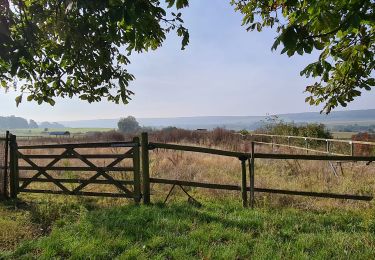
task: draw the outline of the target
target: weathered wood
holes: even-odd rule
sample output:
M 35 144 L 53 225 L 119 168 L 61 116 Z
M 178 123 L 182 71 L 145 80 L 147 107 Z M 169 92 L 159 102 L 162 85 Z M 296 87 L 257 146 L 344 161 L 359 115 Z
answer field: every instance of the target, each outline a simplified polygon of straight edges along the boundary
M 139 203 L 141 199 L 141 187 L 140 178 L 141 180 L 140 173 L 140 156 L 139 139 L 138 137 L 134 137 L 133 140 L 133 142 L 138 144 L 137 146 L 133 148 L 133 155 L 134 181 L 134 197 L 135 203 Z
M 37 170 L 38 172 L 31 178 L 36 178 L 44 174 L 45 174 L 45 168 L 50 167 L 51 167 L 61 160 L 61 156 L 62 156 L 70 151 L 66 150 L 58 157 L 53 160 L 42 169 L 39 167 L 34 165 L 36 164 L 31 161 L 31 160 L 23 158 L 30 166 L 34 168 L 33 170 Z M 25 181 L 20 188 L 23 189 L 31 183 L 31 180 L 27 181 Z M 23 154 L 18 151 L 17 153 L 21 156 Z M 22 167 L 24 167 L 23 165 Z M 20 168 L 19 166 L 18 168 Z
M 117 193 L 97 192 L 86 192 L 82 191 L 73 193 L 74 192 L 67 192 L 59 190 L 60 191 L 49 190 L 29 189 L 23 189 L 20 191 L 28 193 L 35 193 L 52 194 L 71 195 L 91 196 L 109 197 L 128 198 L 133 198 L 133 196 L 128 194 Z
M 9 149 L 9 138 L 10 132 L 6 130 L 6 134 L 4 142 L 4 165 L 3 170 L 4 174 L 3 178 L 3 194 L 5 198 L 7 198 L 9 197 L 8 190 L 8 159 L 9 153 L 8 155 Z
M 144 131 L 141 135 L 141 144 L 142 164 L 142 168 L 143 188 L 143 203 L 147 205 L 148 204 L 150 203 L 150 185 L 149 164 L 149 149 L 148 134 Z
M 90 161 L 88 160 L 78 153 L 73 149 L 69 149 L 72 154 L 73 154 L 83 162 L 87 164 L 91 169 L 99 173 L 104 177 L 110 181 L 111 181 L 113 185 L 114 185 L 121 190 L 127 194 L 131 194 L 131 192 L 125 187 L 119 183 L 113 178 L 104 171 L 103 168 L 99 167 L 98 167 Z M 127 167 L 122 167 L 125 168 Z M 69 166 L 68 168 L 70 168 Z M 76 191 L 77 193 L 77 190 Z
M 79 171 L 83 172 L 92 171 L 97 171 L 91 167 L 69 167 L 59 166 L 43 167 L 35 166 L 37 167 L 31 166 L 19 166 L 19 169 L 28 171 L 31 170 L 37 170 L 41 169 L 47 171 Z M 105 171 L 117 172 L 120 171 L 132 171 L 135 169 L 132 167 L 97 167 L 98 170 Z
M 318 192 L 296 191 L 278 189 L 260 188 L 255 187 L 254 190 L 256 192 L 270 193 L 290 195 L 305 196 L 327 198 L 344 199 L 353 200 L 371 201 L 374 198 L 372 196 L 356 195 L 344 194 L 324 193 Z M 215 189 L 235 191 L 241 191 L 241 186 L 235 185 L 227 185 L 219 184 L 205 183 L 186 181 L 175 180 L 156 178 L 150 178 L 151 183 L 167 184 L 171 184 L 194 187 L 203 188 Z M 247 190 L 250 191 L 250 187 L 247 187 Z
M 178 145 L 174 144 L 156 143 L 150 143 L 149 147 L 154 148 L 169 149 L 183 151 L 195 152 L 212 154 L 239 158 L 242 157 L 250 157 L 250 154 L 246 153 L 229 151 L 222 150 L 209 148 L 200 147 L 194 146 Z
M 152 183 L 167 184 L 173 184 L 177 185 L 194 187 L 205 188 L 214 189 L 227 190 L 231 190 L 240 191 L 241 187 L 237 185 L 216 184 L 208 183 L 197 182 L 187 181 L 175 180 L 159 178 L 150 178 L 150 182 Z
M 329 198 L 341 199 L 358 200 L 369 201 L 373 199 L 373 196 L 356 195 L 346 194 L 340 194 L 328 193 L 316 192 L 296 191 L 278 189 L 260 188 L 255 188 L 256 193 L 257 192 L 272 193 L 289 195 L 306 196 L 314 197 Z
M 343 161 L 362 161 L 364 162 L 375 161 L 375 156 L 360 156 L 338 155 L 317 155 L 295 154 L 281 154 L 259 153 L 254 153 L 254 158 L 267 159 L 286 159 L 309 160 L 317 160 L 330 161 L 334 160 Z M 235 152 L 223 150 L 207 148 L 192 146 L 180 145 L 172 144 L 154 143 L 150 143 L 151 148 L 171 149 L 172 150 L 186 151 L 204 153 L 226 156 L 232 157 L 243 158 L 251 158 L 251 154 L 249 153 Z
M 104 142 L 106 143 L 101 142 L 99 143 L 78 143 L 60 144 L 56 144 L 36 145 L 27 145 L 19 146 L 19 149 L 41 149 L 60 148 L 96 148 L 117 147 L 135 147 L 137 144 L 133 142 Z
M 132 153 L 124 155 L 122 154 L 82 154 L 85 158 L 92 159 L 104 159 L 129 158 L 133 158 Z M 21 159 L 25 158 L 34 159 L 53 159 L 60 156 L 61 155 L 55 154 L 57 155 L 45 154 L 21 154 L 20 157 Z M 74 155 L 73 155 L 68 154 L 61 157 L 63 159 L 73 159 L 75 158 Z
M 26 158 L 23 159 L 32 166 L 30 167 L 33 168 L 43 175 L 48 179 L 50 180 L 57 186 L 62 190 L 64 191 L 68 191 L 70 190 L 63 185 L 57 181 L 51 176 L 48 174 L 44 168 L 40 167 L 37 165 L 32 161 Z M 18 167 L 19 169 L 22 167 Z M 23 187 L 24 188 L 27 186 Z
M 10 198 L 14 199 L 17 198 L 17 186 L 18 188 L 17 178 L 16 176 L 18 171 L 16 163 L 17 159 L 16 137 L 17 136 L 11 135 L 10 135 L 10 145 L 9 143 L 10 149 Z
M 251 142 L 251 157 L 249 160 L 249 166 L 250 184 L 250 207 L 253 208 L 254 208 L 255 198 L 254 192 L 255 174 L 255 160 L 254 156 L 255 152 L 255 146 L 254 142 Z
M 97 172 L 97 173 L 88 179 L 73 190 L 73 192 L 77 192 L 85 187 L 90 184 L 90 181 L 94 180 L 101 176 L 102 174 L 101 172 Z M 119 163 L 124 159 L 121 158 L 119 158 L 115 160 L 114 161 L 107 165 L 107 169 L 109 167 L 113 167 Z M 124 155 L 128 154 L 133 153 L 133 149 L 127 151 Z
M 32 178 L 23 177 L 19 178 L 19 181 L 27 181 L 31 180 L 33 182 L 54 183 L 50 179 L 42 178 Z M 83 183 L 88 179 L 70 179 L 54 178 L 54 180 L 55 180 L 62 183 Z M 112 181 L 106 180 L 96 179 L 90 181 L 90 184 L 113 184 Z M 134 185 L 134 181 L 128 181 L 120 180 L 116 180 L 117 183 L 128 185 Z
M 247 160 L 243 159 L 241 161 L 241 173 L 242 171 L 241 180 L 241 185 L 242 203 L 243 207 L 247 207 L 248 205 L 247 197 L 246 180 L 246 161 Z

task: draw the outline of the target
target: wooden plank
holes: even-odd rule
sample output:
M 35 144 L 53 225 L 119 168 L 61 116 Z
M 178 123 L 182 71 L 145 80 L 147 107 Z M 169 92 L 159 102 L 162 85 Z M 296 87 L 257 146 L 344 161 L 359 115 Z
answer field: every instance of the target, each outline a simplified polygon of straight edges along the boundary
M 8 189 L 8 159 L 9 153 L 9 140 L 10 132 L 8 131 L 6 131 L 6 133 L 4 145 L 4 167 L 0 167 L 2 168 L 4 173 L 3 180 L 3 194 L 5 198 L 9 198 Z
M 156 143 L 149 143 L 149 147 L 152 148 L 170 149 L 174 150 L 183 151 L 195 152 L 212 154 L 239 158 L 242 157 L 250 157 L 250 154 L 246 153 L 237 152 L 221 150 L 217 149 L 207 148 L 194 146 L 178 145 L 174 144 Z
M 112 182 L 113 186 L 114 185 L 124 192 L 128 194 L 132 194 L 126 187 L 119 183 L 113 178 L 104 171 L 103 170 L 101 167 L 97 167 L 97 166 L 87 159 L 85 158 L 73 149 L 70 149 L 71 153 L 73 154 L 79 159 L 83 162 L 85 163 L 93 170 L 101 173 L 101 175 L 107 179 Z M 123 168 L 125 168 L 124 166 Z
M 97 172 L 94 176 L 90 177 L 87 181 L 81 184 L 73 190 L 73 192 L 77 192 L 85 187 L 90 184 L 90 181 L 94 180 L 101 176 L 102 174 L 101 172 Z M 124 159 L 122 158 L 118 158 L 106 166 L 107 168 L 109 167 L 113 167 L 119 163 Z M 123 154 L 126 155 L 133 153 L 133 149 L 131 149 L 125 153 Z
M 216 184 L 187 181 L 176 180 L 157 178 L 150 178 L 150 183 L 168 184 L 172 184 L 186 186 L 196 187 L 213 189 L 232 190 L 240 191 L 241 187 L 237 185 Z
M 124 154 L 82 154 L 85 158 L 92 159 L 108 159 L 127 158 L 132 158 L 132 154 L 122 155 Z M 42 154 L 23 154 L 19 157 L 21 158 L 38 159 L 53 159 L 61 155 Z M 75 157 L 72 155 L 64 155 L 64 156 L 60 158 L 67 159 L 71 159 Z
M 140 159 L 140 149 L 139 144 L 138 146 L 133 148 L 133 155 L 134 181 L 134 197 L 135 203 L 139 203 L 141 199 L 141 186 Z M 139 137 L 134 137 L 133 140 L 133 142 L 140 143 Z
M 109 147 L 107 148 L 114 147 L 134 147 L 138 145 L 140 145 L 139 144 L 132 142 L 102 142 L 98 143 L 76 143 L 60 144 L 56 144 L 36 145 L 27 145 L 19 146 L 19 149 L 40 149 L 59 148 L 63 148 L 67 149 L 72 148 L 104 148 Z
M 316 192 L 296 191 L 278 189 L 260 188 L 255 188 L 256 193 L 257 192 L 272 193 L 289 195 L 306 196 L 314 197 L 329 198 L 341 199 L 358 200 L 369 201 L 373 199 L 373 196 L 358 195 L 344 194 L 325 193 L 321 192 Z
M 255 198 L 254 192 L 255 174 L 255 160 L 254 156 L 255 152 L 255 146 L 254 142 L 251 142 L 251 157 L 249 160 L 249 169 L 250 187 L 250 207 L 253 208 L 254 208 Z
M 70 192 L 58 191 L 49 190 L 29 189 L 23 189 L 20 191 L 27 193 L 34 193 L 53 194 L 71 195 L 88 196 L 108 197 L 127 198 L 132 198 L 132 196 L 127 194 L 117 193 L 112 193 L 102 192 L 104 193 L 96 192 L 82 192 L 84 191 L 74 193 Z
M 10 149 L 10 198 L 14 199 L 17 198 L 17 193 L 18 183 L 16 183 L 16 170 L 17 172 L 16 165 L 16 159 L 17 161 L 16 152 L 17 154 L 16 145 L 16 138 L 14 135 L 10 135 L 10 145 L 9 143 Z
M 278 194 L 293 195 L 306 196 L 328 198 L 344 199 L 355 200 L 371 201 L 374 198 L 372 196 L 354 195 L 346 194 L 342 194 L 324 193 L 318 192 L 296 191 L 278 189 L 260 188 L 254 188 L 254 192 L 274 193 Z M 171 184 L 194 187 L 214 189 L 228 190 L 237 191 L 241 191 L 241 187 L 242 186 L 205 183 L 186 181 L 175 180 L 156 178 L 150 178 L 151 183 L 167 184 Z M 250 187 L 247 187 L 247 190 L 250 191 Z
M 29 166 L 19 166 L 19 169 L 22 170 L 28 171 L 32 170 L 36 170 L 41 169 L 45 171 L 80 171 L 84 172 L 91 171 L 97 171 L 90 167 L 66 167 L 60 166 L 43 167 L 35 166 L 37 167 Z M 102 171 L 109 171 L 113 172 L 118 171 L 132 171 L 135 169 L 132 167 L 97 167 Z
M 254 158 L 267 159 L 286 159 L 309 160 L 317 160 L 330 161 L 334 160 L 341 161 L 365 161 L 363 162 L 375 161 L 375 156 L 362 156 L 328 155 L 317 155 L 295 154 L 281 154 L 259 153 L 254 153 Z M 151 149 L 156 148 L 176 150 L 183 151 L 195 152 L 212 154 L 232 157 L 243 158 L 251 158 L 251 154 L 249 153 L 235 152 L 223 150 L 207 148 L 200 147 L 194 146 L 189 146 L 172 144 L 154 143 L 150 143 Z
M 142 169 L 143 189 L 143 203 L 146 204 L 146 205 L 150 203 L 150 185 L 149 164 L 149 149 L 148 134 L 144 131 L 141 135 L 141 144 L 142 164 Z
M 87 179 L 70 179 L 54 178 L 56 181 L 64 183 L 83 183 L 87 181 Z M 21 181 L 27 181 L 31 180 L 33 182 L 54 183 L 52 181 L 48 179 L 38 178 L 27 178 L 23 177 L 18 179 Z M 107 180 L 94 179 L 96 180 L 90 180 L 90 184 L 112 184 L 112 182 Z M 125 185 L 133 185 L 134 183 L 134 181 L 129 181 L 119 180 L 115 180 L 118 182 Z
M 28 159 L 24 159 L 31 167 L 38 171 L 32 178 L 37 178 L 42 175 L 46 173 L 44 169 L 40 169 L 34 162 Z M 59 157 L 53 160 L 43 168 L 50 167 L 51 167 L 54 165 L 58 162 L 59 162 L 61 158 Z M 31 181 L 26 181 L 21 185 L 20 189 L 24 189 L 25 188 L 29 185 Z M 70 152 L 67 149 L 60 154 L 61 157 Z M 22 156 L 22 152 L 21 154 L 18 150 L 18 154 L 21 156 Z M 22 166 L 17 167 L 20 169 L 21 167 Z
M 247 197 L 246 180 L 246 160 L 241 160 L 241 174 L 242 172 L 241 179 L 241 185 L 242 203 L 243 207 L 247 207 L 248 206 Z

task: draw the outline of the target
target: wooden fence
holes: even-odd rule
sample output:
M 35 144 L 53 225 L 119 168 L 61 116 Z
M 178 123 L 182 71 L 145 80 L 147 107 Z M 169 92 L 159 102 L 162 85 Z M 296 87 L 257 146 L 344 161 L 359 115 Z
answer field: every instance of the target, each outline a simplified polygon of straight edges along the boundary
M 255 142 L 251 142 L 251 152 L 239 152 L 185 145 L 149 142 L 147 133 L 142 133 L 140 142 L 137 136 L 131 142 L 84 143 L 17 146 L 16 136 L 10 135 L 10 187 L 11 197 L 15 198 L 19 192 L 51 193 L 56 194 L 118 197 L 132 198 L 138 203 L 143 197 L 143 203 L 148 205 L 151 201 L 150 185 L 154 183 L 172 185 L 235 191 L 240 191 L 244 208 L 248 206 L 254 207 L 255 193 L 269 193 L 315 197 L 358 200 L 369 201 L 373 199 L 373 195 L 341 194 L 290 190 L 255 187 L 254 181 L 256 177 L 255 166 L 256 159 L 289 160 L 340 161 L 365 162 L 369 164 L 375 160 L 375 156 L 358 156 L 340 155 L 286 154 L 258 153 L 255 149 Z M 241 185 L 234 185 L 189 181 L 151 177 L 149 153 L 155 149 L 164 149 L 216 155 L 237 158 L 241 166 Z M 82 148 L 97 148 L 99 147 L 130 147 L 129 151 L 122 154 L 86 154 L 76 150 Z M 82 179 L 73 178 L 69 179 L 60 178 L 50 175 L 49 171 L 74 171 L 79 174 L 86 171 L 95 172 L 90 178 Z M 100 184 L 110 184 L 118 188 L 118 193 L 91 192 L 83 191 L 84 187 L 91 183 Z M 108 173 L 114 171 L 131 171 L 135 174 L 133 180 L 129 181 L 116 180 Z M 86 167 L 74 167 L 56 166 L 56 163 L 63 159 L 77 159 L 84 163 Z M 34 182 L 46 182 L 54 184 L 59 190 L 48 190 L 32 189 L 29 185 Z M 40 154 L 28 154 L 24 151 L 35 150 L 36 149 L 43 151 L 50 149 L 63 149 L 62 153 L 55 155 L 46 153 Z M 90 161 L 93 158 L 113 158 L 113 162 L 105 166 L 99 166 Z M 126 158 L 131 158 L 133 162 L 133 167 L 119 167 L 118 163 Z M 37 172 L 32 176 L 28 177 L 18 175 L 20 170 Z M 64 183 L 79 183 L 72 191 L 66 187 Z M 46 159 L 53 160 L 43 165 L 36 163 L 34 159 L 42 160 Z M 125 185 L 133 185 L 133 191 L 129 190 Z M 28 165 L 19 165 L 20 160 L 24 161 Z M 142 171 L 140 171 L 140 163 L 142 163 Z
M 332 155 L 319 155 L 297 154 L 281 154 L 259 153 L 255 153 L 255 142 L 251 143 L 251 153 L 238 152 L 192 146 L 150 142 L 149 143 L 147 133 L 143 133 L 141 138 L 142 150 L 143 182 L 143 200 L 145 204 L 150 203 L 150 183 L 166 184 L 214 189 L 241 191 L 242 202 L 244 207 L 248 205 L 254 208 L 255 192 L 270 193 L 292 195 L 316 197 L 369 201 L 373 199 L 373 196 L 349 194 L 340 194 L 317 192 L 298 191 L 290 190 L 263 188 L 254 186 L 255 172 L 255 160 L 258 159 L 291 160 L 289 159 L 302 160 L 327 161 L 361 161 L 369 163 L 375 161 L 375 156 L 354 156 Z M 208 183 L 155 178 L 150 178 L 149 167 L 149 152 L 154 149 L 166 149 L 178 151 L 183 151 L 210 154 L 238 158 L 241 164 L 242 173 L 241 176 L 241 186 L 212 183 Z M 248 191 L 250 193 L 250 199 L 248 202 Z M 249 178 L 247 181 L 247 175 Z

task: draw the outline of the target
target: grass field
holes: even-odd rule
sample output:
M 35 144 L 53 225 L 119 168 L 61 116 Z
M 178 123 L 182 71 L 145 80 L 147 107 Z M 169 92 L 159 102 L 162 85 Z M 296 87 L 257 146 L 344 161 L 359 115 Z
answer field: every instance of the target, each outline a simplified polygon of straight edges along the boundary
M 113 128 L 60 128 L 56 129 L 52 128 L 49 128 L 47 132 L 62 131 L 68 131 L 72 134 L 84 134 L 90 132 L 104 132 L 114 130 Z M 37 128 L 35 129 L 14 129 L 10 130 L 11 133 L 16 135 L 25 136 L 42 136 L 47 135 L 44 130 L 46 129 L 42 128 Z
M 359 132 L 332 132 L 333 137 L 336 139 L 351 139 L 353 135 L 355 135 Z
M 18 201 L 0 202 L 0 259 L 150 259 L 311 259 L 375 259 L 375 208 L 373 202 L 361 202 L 256 193 L 256 209 L 242 208 L 239 192 L 229 192 L 185 187 L 188 192 L 201 203 L 200 207 L 187 202 L 187 196 L 176 188 L 166 206 L 161 203 L 172 186 L 153 184 L 151 188 L 152 200 L 155 204 L 151 206 L 136 206 L 124 199 L 107 199 L 53 195 L 34 195 L 21 193 Z M 347 163 L 339 166 L 332 162 L 338 171 L 335 175 L 330 164 L 312 161 L 283 160 L 279 161 L 258 159 L 255 163 L 255 186 L 259 187 L 347 194 L 370 195 L 375 193 L 374 164 L 356 163 Z M 241 165 L 239 159 L 212 155 L 154 149 L 150 154 L 150 171 L 152 177 L 239 185 L 241 180 Z M 234 143 L 229 141 L 221 148 L 239 150 L 247 149 L 245 144 L 238 143 L 238 147 L 232 147 Z M 78 160 L 62 160 L 60 166 L 82 166 Z M 66 178 L 77 177 L 69 172 L 48 172 L 52 175 Z M 256 152 L 269 152 L 269 146 L 256 146 Z M 112 151 L 104 150 L 96 151 L 102 153 L 118 153 L 117 148 Z M 94 191 L 98 186 L 88 186 L 86 191 Z M 58 152 L 53 150 L 39 152 L 53 154 Z M 108 162 L 93 161 L 99 166 Z M 286 152 L 275 147 L 275 152 Z M 34 151 L 24 151 L 28 153 L 38 153 Z M 206 146 L 215 147 L 206 142 Z M 106 186 L 100 186 L 102 192 Z M 20 176 L 27 174 L 21 171 Z M 124 171 L 124 179 L 128 177 Z
M 27 199 L 16 207 L 12 203 L 0 204 L 0 258 L 5 259 L 107 259 L 111 258 L 124 259 L 307 259 L 373 259 L 375 255 L 375 222 L 373 210 L 353 210 L 308 211 L 295 208 L 282 208 L 258 207 L 254 210 L 241 207 L 240 201 L 232 200 L 208 200 L 200 198 L 203 206 L 197 207 L 178 199 L 167 205 L 157 204 L 151 206 L 119 205 L 117 200 L 112 205 L 110 200 L 98 202 L 82 199 L 44 196 L 28 201 Z

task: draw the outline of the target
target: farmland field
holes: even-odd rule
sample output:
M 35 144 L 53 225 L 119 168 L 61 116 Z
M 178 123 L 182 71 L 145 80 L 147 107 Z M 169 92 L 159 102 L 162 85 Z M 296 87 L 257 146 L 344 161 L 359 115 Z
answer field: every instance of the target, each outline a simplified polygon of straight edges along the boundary
M 255 209 L 242 208 L 240 192 L 201 189 L 185 187 L 186 191 L 199 203 L 189 200 L 178 186 L 174 189 L 167 203 L 163 203 L 170 189 L 170 185 L 152 184 L 151 189 L 152 206 L 136 205 L 125 199 L 79 197 L 54 195 L 19 194 L 18 200 L 0 202 L 0 259 L 82 259 L 86 258 L 95 259 L 191 259 L 304 259 L 373 259 L 375 255 L 375 210 L 373 202 L 364 202 L 256 193 Z M 332 164 L 308 161 L 259 159 L 255 163 L 255 187 L 365 195 L 375 194 L 374 164 L 356 163 Z M 241 165 L 239 159 L 213 155 L 157 149 L 150 152 L 150 167 L 151 177 L 237 185 L 241 182 Z M 243 150 L 249 148 L 244 144 L 220 137 L 217 144 L 211 139 L 197 140 L 201 145 L 229 150 Z M 69 178 L 72 172 L 53 172 L 54 176 L 58 174 L 63 178 Z M 270 146 L 256 146 L 257 152 L 269 152 Z M 74 161 L 62 161 L 61 166 L 77 166 Z M 89 192 L 97 187 L 86 187 Z M 276 147 L 274 152 L 284 152 Z M 42 153 L 57 153 L 53 150 Z M 124 180 L 128 177 L 124 171 Z M 331 169 L 336 166 L 336 172 Z
M 336 139 L 351 139 L 353 135 L 355 135 L 359 132 L 332 132 L 333 137 Z
M 40 136 L 49 135 L 47 134 L 48 132 L 63 131 L 68 131 L 72 134 L 84 134 L 90 132 L 104 132 L 114 130 L 113 128 L 55 128 L 49 128 L 47 132 L 46 134 L 45 129 L 43 128 L 36 128 L 34 129 L 12 129 L 9 131 L 13 134 L 23 136 Z

